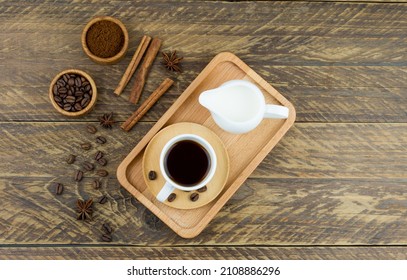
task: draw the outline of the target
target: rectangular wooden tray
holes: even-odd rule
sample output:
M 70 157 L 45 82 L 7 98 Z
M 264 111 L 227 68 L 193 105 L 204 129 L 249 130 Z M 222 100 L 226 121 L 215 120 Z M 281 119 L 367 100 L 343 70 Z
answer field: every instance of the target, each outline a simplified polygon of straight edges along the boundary
M 179 235 L 185 238 L 197 237 L 219 211 L 278 142 L 293 124 L 295 120 L 295 110 L 292 104 L 275 89 L 235 55 L 231 53 L 220 53 L 214 58 L 151 129 L 122 162 L 117 171 L 117 177 L 122 186 Z M 142 173 L 142 160 L 144 151 L 148 143 L 158 131 L 167 126 L 179 122 L 191 122 L 200 124 L 207 127 L 217 134 L 224 143 L 230 158 L 230 171 L 228 180 L 221 194 L 210 203 L 197 209 L 187 210 L 176 209 L 165 205 L 156 200 L 145 184 Z M 215 88 L 232 79 L 243 79 L 253 82 L 262 90 L 267 103 L 283 105 L 289 108 L 289 118 L 284 120 L 270 119 L 263 120 L 257 128 L 246 134 L 235 135 L 224 131 L 215 124 L 208 110 L 199 104 L 198 99 L 201 92 L 210 89 Z

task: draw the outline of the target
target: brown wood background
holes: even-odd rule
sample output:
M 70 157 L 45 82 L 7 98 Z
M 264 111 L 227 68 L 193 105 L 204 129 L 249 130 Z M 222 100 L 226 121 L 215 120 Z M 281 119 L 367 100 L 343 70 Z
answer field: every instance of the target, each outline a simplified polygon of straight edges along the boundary
M 172 259 L 176 258 L 235 259 L 407 259 L 407 2 L 381 3 L 377 1 L 340 2 L 284 1 L 275 2 L 263 1 L 233 2 L 221 1 L 98 1 L 94 3 L 80 1 L 0 1 L 0 258 L 23 259 L 127 259 L 131 258 Z M 203 232 L 196 239 L 183 240 L 158 220 L 120 186 L 115 176 L 115 170 L 121 161 L 215 55 L 223 51 L 230 51 L 236 54 L 291 101 L 297 109 L 297 122 Z M 99 128 L 98 135 L 106 136 L 108 143 L 98 147 L 93 136 L 85 132 L 86 124 L 96 123 L 99 115 L 113 110 L 116 121 L 123 122 L 137 107 L 127 101 L 129 86 L 119 98 L 112 93 L 144 33 L 164 40 L 161 50 L 176 50 L 185 57 L 182 65 L 184 72 L 179 75 L 167 71 L 157 58 L 152 68 L 142 98 L 142 102 L 166 76 L 175 79 L 176 83 L 129 134 L 124 132 L 116 125 L 111 132 Z M 95 80 L 101 95 L 93 112 L 81 119 L 67 119 L 53 109 L 48 99 L 49 83 L 55 74 L 70 67 L 87 71 Z M 109 15 L 121 19 L 128 29 L 130 37 L 129 51 L 124 60 L 113 66 L 96 65 L 81 50 L 80 34 L 87 21 L 97 15 Z M 83 160 L 91 158 L 98 148 L 106 153 L 109 174 L 99 191 L 90 187 L 95 173 L 88 173 L 80 184 L 73 181 L 73 173 Z M 105 193 L 109 200 L 105 205 L 95 204 L 94 221 L 83 222 L 75 220 L 75 201 L 79 198 L 98 197 Z M 100 242 L 101 223 L 109 221 L 114 230 L 112 244 Z M 60 196 L 55 196 L 51 187 L 52 182 L 64 182 L 65 192 Z M 73 167 L 66 164 L 63 157 L 70 153 L 80 155 Z M 94 143 L 92 150 L 83 153 L 78 144 L 87 141 Z

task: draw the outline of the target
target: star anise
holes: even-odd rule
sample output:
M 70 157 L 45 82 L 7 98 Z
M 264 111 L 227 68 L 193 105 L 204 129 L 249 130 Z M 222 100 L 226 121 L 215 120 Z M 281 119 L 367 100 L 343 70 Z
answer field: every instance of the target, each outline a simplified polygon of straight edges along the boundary
M 167 52 L 169 53 L 162 52 L 163 60 L 163 64 L 168 70 L 173 71 L 180 72 L 182 71 L 179 65 L 179 64 L 183 58 L 184 57 L 177 57 L 176 51 L 172 51 L 174 52 Z
M 105 128 L 112 128 L 112 125 L 116 122 L 113 119 L 113 112 L 112 112 L 108 114 L 102 114 L 104 115 L 99 118 L 100 125 Z
M 85 200 L 84 201 L 79 199 L 77 201 L 77 212 L 78 214 L 77 219 L 80 220 L 84 220 L 88 219 L 90 220 L 92 219 L 93 207 L 93 199 Z

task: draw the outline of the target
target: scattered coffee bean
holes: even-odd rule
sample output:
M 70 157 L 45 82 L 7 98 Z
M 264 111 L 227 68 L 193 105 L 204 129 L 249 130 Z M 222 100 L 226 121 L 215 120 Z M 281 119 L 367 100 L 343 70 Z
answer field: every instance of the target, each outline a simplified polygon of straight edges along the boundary
M 108 175 L 108 171 L 107 171 L 103 169 L 99 169 L 96 173 L 98 176 L 102 177 L 106 177 Z
M 102 159 L 104 155 L 103 152 L 99 151 L 98 151 L 96 154 L 94 159 L 97 161 L 101 159 L 101 157 Z
M 201 193 L 207 191 L 207 186 L 204 186 L 200 188 L 197 190 L 200 194 Z
M 54 184 L 55 190 L 56 195 L 61 195 L 63 193 L 64 187 L 61 183 L 56 183 Z
M 150 172 L 149 170 L 148 176 L 149 180 L 155 180 L 157 177 L 157 175 L 155 171 L 151 170 Z
M 168 199 L 167 197 L 168 202 L 173 202 L 176 198 L 176 194 L 175 193 L 171 193 L 168 197 Z
M 99 198 L 99 203 L 102 204 L 106 203 L 107 202 L 107 198 L 104 194 L 103 196 Z
M 82 143 L 81 146 L 81 148 L 85 150 L 89 150 L 91 148 L 91 144 L 89 143 Z
M 82 110 L 89 105 L 91 99 L 92 91 L 89 81 L 84 77 L 78 74 L 65 74 L 59 78 L 52 88 L 53 93 L 55 102 L 62 108 L 66 111 L 75 112 Z M 83 98 L 86 94 L 87 98 Z
M 198 200 L 199 198 L 199 194 L 197 193 L 192 193 L 190 196 L 190 200 L 194 202 Z
M 66 160 L 68 164 L 73 164 L 75 162 L 76 156 L 72 154 L 70 154 Z
M 101 184 L 99 180 L 94 180 L 93 184 L 93 188 L 95 189 L 99 189 L 101 186 Z
M 101 241 L 107 242 L 111 242 L 112 240 L 112 236 L 109 234 L 103 234 L 101 238 L 103 240 Z
M 101 159 L 97 160 L 98 163 L 103 166 L 106 166 L 107 162 L 108 161 L 104 158 L 99 158 Z
M 108 224 L 110 223 L 105 223 L 102 225 L 102 229 L 106 234 L 110 234 L 112 233 L 112 229 L 110 225 Z
M 106 142 L 106 138 L 102 137 L 103 136 L 99 136 L 96 138 L 96 142 L 100 144 L 105 144 Z
M 97 132 L 97 128 L 96 127 L 92 125 L 88 125 L 87 127 L 87 131 L 92 134 L 95 134 Z
M 94 168 L 94 164 L 91 163 L 87 161 L 86 160 L 83 164 L 84 169 L 88 171 L 92 171 Z
M 76 182 L 80 182 L 82 180 L 83 176 L 83 172 L 81 170 L 77 170 L 75 174 L 75 177 L 74 178 Z

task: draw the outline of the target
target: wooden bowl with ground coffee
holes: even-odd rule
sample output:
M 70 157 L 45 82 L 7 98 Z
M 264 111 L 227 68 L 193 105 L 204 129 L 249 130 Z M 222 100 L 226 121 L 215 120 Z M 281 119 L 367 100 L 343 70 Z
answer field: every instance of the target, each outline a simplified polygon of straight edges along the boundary
M 127 29 L 121 21 L 115 18 L 107 16 L 100 16 L 92 19 L 85 27 L 82 32 L 81 41 L 84 52 L 95 62 L 101 64 L 112 64 L 117 62 L 124 57 L 128 48 L 129 40 Z
M 79 117 L 89 112 L 95 105 L 97 97 L 97 90 L 95 82 L 88 74 L 83 71 L 75 69 L 68 69 L 57 74 L 51 82 L 49 90 L 49 97 L 54 108 L 63 115 L 70 117 Z

